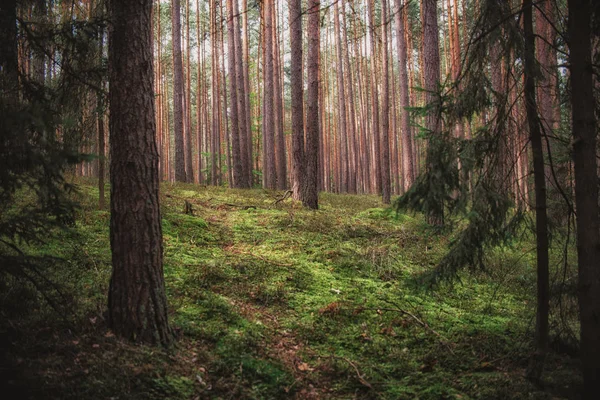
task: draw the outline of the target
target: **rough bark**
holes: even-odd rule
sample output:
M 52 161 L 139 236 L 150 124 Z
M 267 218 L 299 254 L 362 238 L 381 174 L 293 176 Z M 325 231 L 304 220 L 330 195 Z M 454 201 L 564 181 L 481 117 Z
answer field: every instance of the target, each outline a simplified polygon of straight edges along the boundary
M 591 31 L 590 26 L 591 0 L 569 0 L 569 18 L 568 31 L 570 54 L 571 92 L 574 170 L 575 174 L 575 191 L 577 214 L 577 242 L 579 277 L 580 345 L 584 384 L 583 399 L 595 399 L 600 391 L 600 231 L 596 148 L 597 142 L 597 128 L 594 107 L 595 102 L 593 90 L 591 51 Z
M 291 74 L 290 73 L 291 87 L 291 112 L 292 134 L 292 156 L 293 160 L 292 171 L 292 190 L 294 199 L 301 201 L 302 197 L 301 187 L 303 183 L 305 171 L 304 150 L 304 116 L 303 93 L 303 72 L 302 65 L 303 61 L 302 46 L 302 17 L 301 0 L 290 0 L 289 4 L 290 20 Z
M 108 298 L 108 324 L 115 333 L 128 339 L 156 344 L 168 345 L 172 340 L 172 333 L 169 326 L 162 261 L 163 251 L 159 201 L 158 154 L 155 138 L 156 132 L 154 109 L 151 20 L 152 0 L 141 0 L 126 2 L 111 0 L 109 4 L 111 27 L 109 46 L 110 113 L 111 189 L 111 211 L 110 232 L 113 267 Z
M 318 166 L 319 148 L 319 80 L 319 61 L 320 39 L 320 0 L 308 0 L 308 7 L 307 35 L 308 41 L 307 68 L 307 77 L 308 83 L 306 101 L 307 106 L 306 117 L 306 149 L 305 153 L 306 161 L 306 177 L 305 184 L 303 188 L 303 204 L 307 207 L 313 209 L 318 209 L 318 178 L 319 170 Z

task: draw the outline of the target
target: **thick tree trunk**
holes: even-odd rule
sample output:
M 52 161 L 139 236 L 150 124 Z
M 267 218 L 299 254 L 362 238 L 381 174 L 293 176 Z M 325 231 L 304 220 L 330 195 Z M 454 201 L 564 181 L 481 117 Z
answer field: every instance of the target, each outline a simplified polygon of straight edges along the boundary
M 127 2 L 112 0 L 109 4 L 112 23 L 109 44 L 110 113 L 111 187 L 111 245 L 113 266 L 108 299 L 108 324 L 115 333 L 128 339 L 156 344 L 167 345 L 172 342 L 172 334 L 168 321 L 168 314 L 162 263 L 163 251 L 159 201 L 158 154 L 155 138 L 154 95 L 153 87 L 151 18 L 152 0 L 142 0 Z
M 591 13 L 591 0 L 569 0 L 569 20 L 568 31 L 570 54 L 571 100 L 573 139 L 573 152 L 575 176 L 575 191 L 577 214 L 577 242 L 579 273 L 579 293 L 581 354 L 584 382 L 583 399 L 595 399 L 600 391 L 600 228 L 598 198 L 598 185 L 596 147 L 597 143 L 597 127 L 594 106 L 595 102 L 592 77 L 590 17 Z
M 544 158 L 540 122 L 535 95 L 535 46 L 534 41 L 532 0 L 523 0 L 524 32 L 525 36 L 524 61 L 524 73 L 525 83 L 524 92 L 528 126 L 533 158 L 535 195 L 536 231 L 537 253 L 537 304 L 535 342 L 536 350 L 527 374 L 532 379 L 538 382 L 541 377 L 549 342 L 549 265 L 548 250 L 549 246 L 546 198 L 546 184 L 544 172 Z
M 318 179 L 319 169 L 318 165 L 319 149 L 319 126 L 320 122 L 319 115 L 319 63 L 320 41 L 320 0 L 308 0 L 308 7 L 307 35 L 308 41 L 307 68 L 307 76 L 308 84 L 306 100 L 307 104 L 306 119 L 306 146 L 305 150 L 306 164 L 306 180 L 303 189 L 303 204 L 307 207 L 313 209 L 318 209 Z
M 293 160 L 292 169 L 292 190 L 294 199 L 301 201 L 302 197 L 301 187 L 305 179 L 304 142 L 304 116 L 303 93 L 303 78 L 302 31 L 302 17 L 301 0 L 290 0 L 289 4 L 290 22 L 291 72 L 290 76 L 291 84 L 291 112 L 292 134 L 292 156 Z

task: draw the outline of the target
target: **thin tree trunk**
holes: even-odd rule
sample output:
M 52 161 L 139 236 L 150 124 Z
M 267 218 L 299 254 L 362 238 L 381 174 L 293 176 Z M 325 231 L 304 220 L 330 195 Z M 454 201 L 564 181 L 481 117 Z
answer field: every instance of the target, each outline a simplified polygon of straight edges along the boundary
M 233 180 L 230 184 L 231 187 L 239 188 L 244 187 L 245 180 L 243 175 L 240 139 L 240 116 L 238 113 L 240 106 L 244 101 L 238 101 L 238 93 L 237 68 L 235 36 L 235 28 L 234 17 L 237 13 L 234 9 L 233 0 L 227 0 L 228 18 L 227 17 L 228 34 L 227 38 L 228 42 L 228 60 L 229 82 L 230 110 L 230 116 L 225 119 L 231 121 L 232 155 L 231 163 L 233 168 L 232 176 Z
M 339 178 L 337 191 L 343 193 L 348 192 L 348 141 L 346 106 L 346 101 L 344 79 L 344 63 L 342 53 L 342 43 L 339 18 L 339 7 L 336 1 L 334 8 L 334 19 L 336 47 L 337 59 L 336 68 L 338 100 L 338 105 L 336 109 L 338 113 L 339 129 L 337 130 L 338 146 L 338 159 L 337 167 Z
M 409 85 L 407 63 L 407 46 L 405 38 L 405 21 L 404 14 L 406 11 L 406 3 L 402 4 L 401 0 L 396 0 L 396 30 L 398 54 L 400 84 L 399 91 L 400 98 L 401 120 L 402 130 L 401 134 L 402 156 L 402 168 L 403 190 L 406 191 L 412 186 L 415 178 L 415 169 L 413 153 L 412 132 L 408 107 L 410 107 L 409 98 Z
M 537 250 L 537 304 L 535 342 L 536 350 L 527 373 L 528 377 L 536 381 L 540 380 L 542 373 L 549 342 L 549 326 L 548 322 L 549 310 L 549 265 L 548 252 L 549 248 L 546 197 L 546 184 L 544 172 L 544 160 L 540 122 L 538 114 L 535 93 L 535 46 L 534 41 L 532 0 L 523 0 L 523 9 L 525 44 L 524 53 L 525 103 L 533 160 L 535 191 L 536 234 Z
M 281 74 L 280 51 L 278 28 L 277 18 L 278 14 L 278 9 L 277 2 L 275 2 L 272 14 L 273 22 L 273 79 L 275 122 L 274 120 L 275 133 L 274 137 L 276 169 L 276 188 L 283 191 L 287 186 L 287 176 L 285 150 L 285 141 L 283 129 L 284 121 L 284 117 L 282 99 L 282 85 Z
M 377 50 L 375 37 L 374 12 L 374 0 L 368 0 L 369 23 L 371 51 L 371 104 L 372 116 L 371 135 L 373 139 L 372 144 L 371 156 L 373 168 L 375 188 L 375 192 L 382 194 L 382 180 L 380 156 L 380 139 L 379 126 L 380 122 L 379 111 L 379 104 L 377 62 Z
M 382 22 L 381 26 L 382 38 L 382 44 L 381 48 L 382 54 L 382 65 L 383 85 L 381 118 L 382 130 L 380 145 L 381 164 L 382 196 L 382 200 L 384 204 L 390 204 L 391 200 L 390 154 L 389 135 L 389 78 L 388 55 L 388 30 L 387 26 L 388 20 L 388 13 L 387 0 L 382 0 Z
M 263 4 L 264 6 L 264 32 L 263 36 L 264 44 L 264 110 L 263 119 L 264 123 L 263 134 L 263 187 L 270 189 L 275 189 L 276 185 L 275 156 L 274 137 L 275 126 L 274 115 L 274 93 L 273 82 L 274 78 L 273 65 L 273 19 L 272 15 L 273 11 L 273 0 L 264 0 Z
M 173 57 L 173 109 L 175 144 L 175 180 L 178 182 L 186 182 L 185 158 L 185 154 L 183 101 L 183 71 L 181 43 L 181 29 L 180 6 L 180 0 L 172 0 L 172 35 Z

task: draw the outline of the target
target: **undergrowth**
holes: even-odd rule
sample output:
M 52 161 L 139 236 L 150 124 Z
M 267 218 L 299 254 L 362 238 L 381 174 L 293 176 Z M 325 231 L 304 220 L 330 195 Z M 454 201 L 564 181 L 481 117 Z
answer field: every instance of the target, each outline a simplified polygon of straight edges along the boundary
M 82 205 L 74 228 L 49 234 L 45 245 L 28 250 L 34 253 L 57 256 L 63 260 L 46 273 L 59 284 L 69 307 L 58 314 L 47 306 L 37 292 L 19 282 L 2 282 L 5 291 L 0 297 L 1 325 L 4 393 L 19 393 L 16 398 L 105 399 L 234 399 L 321 398 L 440 399 L 444 398 L 517 399 L 577 398 L 576 389 L 580 383 L 576 360 L 556 352 L 549 355 L 543 388 L 534 386 L 523 378 L 533 334 L 535 268 L 528 240 L 489 253 L 486 272 L 463 272 L 457 280 L 431 288 L 423 285 L 421 277 L 435 267 L 445 253 L 453 234 L 439 235 L 429 229 L 420 215 L 398 215 L 385 209 L 375 196 L 321 194 L 319 211 L 307 211 L 291 200 L 276 203 L 278 193 L 261 190 L 243 190 L 164 184 L 161 193 L 164 244 L 164 269 L 171 321 L 179 338 L 176 347 L 165 350 L 130 344 L 115 338 L 105 325 L 104 314 L 110 269 L 109 212 L 96 210 L 97 188 L 82 182 L 78 199 Z M 184 214 L 184 202 L 192 204 L 194 215 Z

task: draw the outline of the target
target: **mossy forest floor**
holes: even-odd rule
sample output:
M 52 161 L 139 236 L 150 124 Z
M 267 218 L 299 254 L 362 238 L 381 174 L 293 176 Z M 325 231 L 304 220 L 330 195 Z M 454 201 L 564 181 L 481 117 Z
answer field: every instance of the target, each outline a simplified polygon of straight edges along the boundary
M 434 267 L 447 248 L 451 235 L 432 232 L 420 216 L 389 213 L 377 197 L 321 194 L 319 211 L 307 211 L 290 199 L 275 201 L 283 193 L 258 190 L 240 190 L 164 184 L 161 192 L 164 244 L 164 267 L 171 322 L 178 337 L 176 347 L 166 350 L 128 343 L 115 337 L 107 328 L 103 317 L 110 271 L 109 211 L 97 211 L 97 189 L 89 182 L 80 184 L 82 209 L 73 230 L 51 234 L 47 245 L 30 251 L 58 256 L 65 259 L 46 274 L 62 285 L 71 313 L 62 316 L 51 310 L 31 288 L 13 282 L 6 293 L 1 293 L 0 354 L 4 359 L 0 376 L 5 387 L 0 397 L 52 399 L 542 399 L 576 398 L 581 380 L 576 359 L 557 352 L 550 352 L 542 385 L 533 385 L 524 378 L 534 330 L 535 276 L 532 243 L 518 243 L 489 255 L 487 272 L 463 273 L 458 280 L 429 290 L 418 278 Z M 185 200 L 193 206 L 194 216 L 183 213 Z

